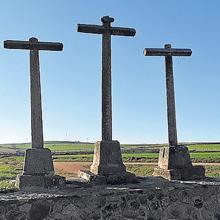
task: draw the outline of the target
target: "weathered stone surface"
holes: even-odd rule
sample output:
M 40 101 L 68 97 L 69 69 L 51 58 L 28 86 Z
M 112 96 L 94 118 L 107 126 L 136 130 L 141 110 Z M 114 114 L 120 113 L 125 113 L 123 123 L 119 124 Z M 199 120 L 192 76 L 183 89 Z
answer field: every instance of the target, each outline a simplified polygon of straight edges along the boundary
M 190 158 L 190 155 L 187 147 L 179 145 L 180 146 L 175 146 L 165 147 L 161 148 L 159 154 L 158 166 L 163 169 L 175 169 L 187 167 L 191 167 L 192 165 Z
M 24 165 L 23 174 L 26 175 L 53 175 L 54 173 L 54 169 L 51 152 L 49 149 L 45 148 L 40 149 L 36 149 L 32 148 L 33 149 L 27 149 L 26 152 Z
M 141 180 L 139 184 L 116 185 L 112 186 L 88 184 L 88 186 L 75 184 L 70 184 L 65 188 L 57 190 L 49 190 L 39 193 L 28 193 L 20 192 L 4 194 L 0 195 L 0 219 L 27 220 L 50 220 L 54 219 L 73 220 L 109 219 L 126 220 L 130 219 L 149 220 L 169 220 L 173 219 L 184 220 L 189 219 L 194 220 L 218 220 L 220 216 L 220 203 L 217 202 L 220 195 L 220 180 L 208 179 L 202 182 L 193 182 L 169 181 L 156 177 L 149 177 Z
M 54 176 L 54 168 L 50 149 L 43 149 L 43 132 L 42 109 L 41 92 L 40 73 L 39 50 L 45 50 L 60 51 L 63 49 L 63 45 L 60 43 L 42 42 L 38 42 L 37 38 L 32 37 L 27 41 L 17 41 L 9 40 L 4 42 L 4 47 L 10 49 L 26 49 L 30 50 L 30 82 L 31 104 L 31 127 L 32 149 L 29 149 L 26 151 L 24 167 L 23 171 L 23 175 L 19 176 L 17 184 L 21 189 L 33 189 L 45 187 L 46 188 L 64 184 L 64 178 L 56 176 Z
M 138 181 L 137 177 L 133 174 L 128 172 L 124 172 L 120 174 L 122 175 L 115 174 L 117 175 L 112 174 L 106 175 L 97 175 L 89 171 L 84 170 L 80 170 L 78 173 L 78 175 L 79 177 L 84 179 L 88 181 L 89 182 L 96 184 L 112 184 L 110 185 L 119 184 L 135 183 L 139 182 Z
M 102 140 L 104 141 L 96 142 L 94 150 L 94 155 L 93 162 L 90 168 L 90 171 L 95 174 L 100 175 L 115 175 L 120 174 L 126 172 L 126 169 L 124 164 L 123 164 L 120 146 L 120 143 L 117 141 L 106 141 Z
M 167 107 L 168 134 L 168 147 L 161 148 L 160 151 L 158 163 L 158 167 L 154 171 L 154 176 L 161 176 L 169 180 L 182 180 L 203 179 L 205 176 L 205 169 L 201 166 L 193 167 L 190 158 L 189 152 L 187 146 L 178 146 L 177 134 L 176 121 L 175 98 L 174 84 L 173 69 L 173 63 L 172 56 L 191 56 L 192 52 L 190 49 L 173 49 L 170 44 L 165 44 L 164 49 L 158 48 L 145 48 L 144 53 L 145 56 L 165 56 L 166 78 L 166 85 Z
M 30 50 L 30 81 L 31 103 L 31 126 L 32 144 L 32 148 L 43 148 L 43 128 L 42 113 L 41 92 L 40 73 L 39 54 L 39 50 L 48 50 L 59 51 L 63 49 L 63 45 L 60 43 L 42 42 L 38 42 L 37 38 L 32 37 L 27 41 L 18 41 L 10 40 L 4 41 L 4 47 L 10 49 L 26 49 Z
M 18 186 L 20 190 L 27 191 L 43 190 L 45 187 L 45 189 L 49 188 L 64 187 L 65 185 L 65 177 L 63 177 L 56 175 L 48 176 L 50 175 L 21 175 L 17 177 L 17 186 Z
M 174 82 L 173 73 L 173 63 L 172 56 L 177 56 L 175 55 L 182 56 L 191 56 L 192 52 L 190 49 L 177 49 L 171 48 L 171 44 L 165 44 L 164 49 L 158 48 L 145 48 L 144 53 L 145 56 L 165 56 L 166 77 L 166 85 L 167 105 L 167 112 L 168 130 L 168 134 L 169 146 L 176 146 L 178 145 L 177 136 L 176 119 L 175 100 Z
M 130 36 L 134 36 L 136 32 L 135 29 L 127 28 L 112 27 L 110 23 L 114 22 L 114 18 L 107 16 L 101 17 L 102 26 L 96 25 L 78 24 L 77 32 L 102 34 L 102 141 L 95 144 L 95 149 L 94 154 L 93 163 L 90 169 L 91 173 L 89 172 L 79 172 L 79 176 L 86 179 L 90 181 L 102 182 L 106 182 L 117 183 L 122 182 L 129 181 L 135 177 L 127 173 L 125 167 L 123 163 L 121 154 L 120 145 L 118 141 L 112 141 L 112 95 L 111 62 L 111 35 Z M 93 174 L 97 175 L 95 178 Z
M 154 169 L 154 171 L 153 175 L 156 176 L 161 176 L 169 180 L 187 180 L 200 179 L 204 179 L 205 177 L 205 170 L 203 166 L 193 166 L 191 161 L 190 159 L 190 155 L 187 147 L 178 145 L 179 146 L 176 146 L 164 147 L 160 149 L 158 164 L 158 167 Z
M 120 143 L 117 141 L 103 141 L 105 140 L 98 142 L 95 144 L 93 162 L 90 168 L 90 171 L 87 171 L 83 170 L 79 171 L 78 176 L 87 180 L 88 181 L 99 184 L 115 184 L 128 183 L 137 182 L 137 179 L 134 174 L 127 172 L 126 171 L 125 165 L 123 164 L 120 146 Z
M 110 23 L 114 22 L 114 18 L 107 16 L 105 16 L 101 18 L 102 24 L 103 22 L 102 26 L 98 25 L 96 25 L 78 24 L 77 30 L 78 32 L 98 34 L 102 34 L 102 140 L 111 141 L 112 139 L 112 109 L 111 76 L 111 35 L 130 36 L 134 36 L 136 32 L 135 29 L 131 28 L 112 27 Z
M 64 187 L 65 185 L 65 177 L 57 176 L 59 175 L 54 175 L 54 169 L 51 152 L 49 149 L 45 148 L 40 149 L 36 148 L 31 148 L 33 149 L 27 149 L 26 152 L 24 165 L 23 174 L 18 176 L 17 179 L 16 184 L 18 188 L 24 191 L 30 191 L 41 190 L 49 188 L 60 187 Z

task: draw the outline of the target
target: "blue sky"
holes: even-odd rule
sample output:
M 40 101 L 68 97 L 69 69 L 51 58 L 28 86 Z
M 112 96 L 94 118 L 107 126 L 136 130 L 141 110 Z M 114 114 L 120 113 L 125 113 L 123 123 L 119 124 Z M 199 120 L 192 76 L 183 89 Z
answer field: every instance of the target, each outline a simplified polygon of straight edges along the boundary
M 101 24 L 100 18 L 106 14 L 116 19 L 112 26 L 132 27 L 136 29 L 137 33 L 135 37 L 112 37 L 112 69 L 113 103 L 113 139 L 117 139 L 122 143 L 156 143 L 167 142 L 166 100 L 165 93 L 165 69 L 163 57 L 143 57 L 143 51 L 144 47 L 163 47 L 165 43 L 171 43 L 173 47 L 182 48 L 191 48 L 193 52 L 191 57 L 174 57 L 174 68 L 178 137 L 179 141 L 220 141 L 220 68 L 219 64 L 220 60 L 220 15 L 219 10 L 220 4 L 218 0 L 207 1 L 203 0 L 187 0 L 183 1 L 171 0 L 167 1 L 161 0 L 116 0 L 108 1 L 94 0 L 90 1 L 82 0 L 40 0 L 36 1 L 30 0 L 1 0 L 0 5 L 0 39 L 1 43 L 0 54 L 0 143 L 30 141 L 29 62 L 29 52 L 20 50 L 7 50 L 3 48 L 3 41 L 8 39 L 27 40 L 34 35 L 41 41 L 58 41 L 64 44 L 64 52 L 40 52 L 44 131 L 44 140 L 68 140 L 93 141 L 100 140 L 101 134 L 101 36 L 97 35 L 77 33 L 76 28 L 77 23 Z

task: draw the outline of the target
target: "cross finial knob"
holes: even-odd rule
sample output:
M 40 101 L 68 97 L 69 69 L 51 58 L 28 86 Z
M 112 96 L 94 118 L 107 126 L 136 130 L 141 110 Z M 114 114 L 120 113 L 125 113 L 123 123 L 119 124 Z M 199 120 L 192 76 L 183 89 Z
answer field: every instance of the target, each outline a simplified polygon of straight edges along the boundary
M 102 22 L 105 23 L 110 23 L 114 22 L 114 18 L 107 16 L 103 16 L 101 19 Z
M 167 49 L 170 49 L 171 48 L 171 44 L 166 44 L 163 46 Z
M 34 37 L 30 37 L 32 38 L 29 38 L 29 41 L 34 43 L 38 42 L 38 39 Z

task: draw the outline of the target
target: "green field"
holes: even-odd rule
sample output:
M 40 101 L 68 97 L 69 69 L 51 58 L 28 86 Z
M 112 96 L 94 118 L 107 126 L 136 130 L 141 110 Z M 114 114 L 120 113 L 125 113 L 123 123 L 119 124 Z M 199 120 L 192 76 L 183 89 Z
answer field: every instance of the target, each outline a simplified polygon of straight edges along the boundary
M 93 149 L 94 145 L 92 144 L 74 144 L 76 143 L 70 144 L 66 143 L 59 144 L 45 143 L 44 146 L 45 148 L 49 148 L 52 151 L 66 151 L 83 150 L 88 150 Z M 27 149 L 31 147 L 32 146 L 28 143 L 29 144 L 9 144 L 1 145 L 3 148 L 16 149 L 20 150 L 19 149 L 23 150 Z
M 15 157 L 10 157 L 0 158 L 0 189 L 14 189 L 15 187 L 15 180 L 17 175 L 22 173 L 23 159 L 25 159 L 21 156 L 13 156 Z M 147 176 L 152 175 L 154 166 L 152 165 L 142 165 L 128 164 L 130 165 L 126 165 L 128 171 L 134 173 L 139 176 Z M 76 157 L 69 157 L 59 156 L 59 158 L 53 160 L 56 161 L 92 161 L 92 155 L 76 155 Z M 205 166 L 206 170 L 206 176 L 213 177 L 220 177 L 220 165 L 218 166 Z M 156 159 L 156 155 L 153 156 L 142 154 L 138 156 L 142 158 L 145 156 L 146 159 L 152 159 L 150 158 Z M 74 175 L 72 174 L 71 174 L 63 172 L 57 172 L 56 170 L 57 174 L 63 175 L 67 177 L 70 177 Z M 125 159 L 135 156 L 133 155 L 123 155 L 124 161 L 130 161 L 132 160 L 127 160 Z M 148 161 L 150 160 L 145 160 Z
M 84 150 L 91 150 L 94 148 L 94 144 L 88 143 L 84 143 L 64 142 L 45 142 L 44 147 L 51 149 L 53 151 L 65 151 Z M 218 144 L 186 144 L 189 148 L 190 151 L 219 151 L 220 153 L 220 143 Z M 126 144 L 121 144 L 122 149 L 123 148 L 129 148 L 136 149 L 134 148 L 150 149 L 158 149 L 162 146 L 164 146 L 165 145 L 155 144 L 142 144 L 138 145 Z M 0 145 L 0 150 L 1 152 L 1 148 L 8 149 L 18 149 L 24 150 L 31 147 L 32 146 L 28 143 L 24 144 L 4 144 Z
M 220 151 L 220 144 L 195 144 L 193 145 L 188 145 L 189 149 L 189 150 L 204 151 Z
M 157 162 L 159 154 L 157 153 L 125 153 L 127 154 L 122 154 L 123 158 L 123 161 L 128 162 Z M 194 152 L 190 154 L 191 156 L 192 162 L 214 163 L 220 163 L 220 152 Z M 54 156 L 54 161 L 79 161 L 77 162 L 84 161 L 92 161 L 93 155 L 91 154 L 81 154 L 77 155 L 59 155 Z
M 0 188 L 14 188 L 14 181 L 17 175 L 17 174 L 21 174 L 22 170 L 23 162 L 23 156 L 12 156 L 8 157 L 4 157 L 0 158 Z M 192 162 L 213 163 L 220 163 L 220 144 L 190 144 L 188 146 L 191 152 L 190 154 Z M 158 158 L 158 153 L 152 152 L 145 152 L 144 149 L 159 149 L 159 145 L 131 145 L 127 144 L 121 146 L 124 148 L 131 148 L 135 150 L 135 148 L 141 148 L 141 153 L 122 153 L 124 163 L 125 162 L 157 162 Z M 44 146 L 54 151 L 59 151 L 63 152 L 74 151 L 86 151 L 93 152 L 94 144 L 85 143 L 53 142 L 46 142 Z M 57 162 L 60 161 L 87 161 L 91 162 L 93 158 L 93 154 L 89 154 L 67 155 L 54 155 L 53 160 Z M 138 165 L 132 164 L 134 165 L 127 165 L 127 169 L 137 175 L 144 176 L 148 175 L 152 175 L 153 170 L 154 166 Z M 28 148 L 30 148 L 30 144 L 9 144 L 5 145 L 0 145 L 0 152 L 14 152 L 19 150 L 23 151 Z M 220 166 L 206 166 L 206 175 L 213 177 L 220 177 Z M 64 175 L 68 176 L 68 173 L 64 173 Z

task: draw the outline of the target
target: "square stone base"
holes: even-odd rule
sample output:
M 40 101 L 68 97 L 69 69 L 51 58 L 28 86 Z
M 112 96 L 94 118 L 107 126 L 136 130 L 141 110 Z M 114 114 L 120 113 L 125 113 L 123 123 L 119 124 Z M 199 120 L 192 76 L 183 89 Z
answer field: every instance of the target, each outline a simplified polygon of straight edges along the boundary
M 82 178 L 91 183 L 100 184 L 112 184 L 110 185 L 119 184 L 137 183 L 139 182 L 137 178 L 134 174 L 127 172 L 125 172 L 120 175 L 105 175 L 107 176 L 101 175 L 97 175 L 91 172 L 92 171 L 84 170 L 79 170 L 78 175 L 78 177 Z
M 34 148 L 30 148 L 32 149 L 27 149 L 25 154 L 25 158 L 23 171 L 23 175 L 38 175 L 42 176 L 47 175 L 54 175 L 54 168 L 52 159 L 52 155 L 50 150 L 46 148 L 38 148 L 40 149 Z
M 191 180 L 200 180 L 205 178 L 205 170 L 203 166 L 191 166 L 193 167 L 189 167 L 181 169 L 173 169 L 167 170 L 169 169 L 163 169 L 159 167 L 158 167 L 154 169 L 153 176 L 160 176 L 168 180 L 184 180 L 182 181 Z
M 43 190 L 51 188 L 60 188 L 65 186 L 65 177 L 60 176 L 56 175 L 49 176 L 25 175 L 19 175 L 18 177 L 17 175 L 17 180 L 16 184 L 19 188 L 21 190 L 28 191 L 39 190 Z
M 153 175 L 156 176 L 160 176 L 166 179 L 171 180 L 193 180 L 204 179 L 205 177 L 205 170 L 203 166 L 193 166 L 190 157 L 189 151 L 187 147 L 185 146 L 168 146 L 170 147 L 165 147 L 161 148 L 159 154 L 158 167 L 154 169 L 154 171 Z
M 116 184 L 137 183 L 138 181 L 135 175 L 128 172 L 126 172 L 126 168 L 124 164 L 123 164 L 120 146 L 120 143 L 117 141 L 107 141 L 101 140 L 103 141 L 97 142 L 95 144 L 93 162 L 90 168 L 90 171 L 87 171 L 83 170 L 78 172 L 78 176 L 85 179 L 90 182 L 93 182 L 103 184 Z
M 117 141 L 105 141 L 103 140 L 95 143 L 94 152 L 93 162 L 90 168 L 91 172 L 97 175 L 113 175 L 120 174 L 126 172 L 126 169 L 124 164 L 123 164 L 120 146 L 120 143 Z

